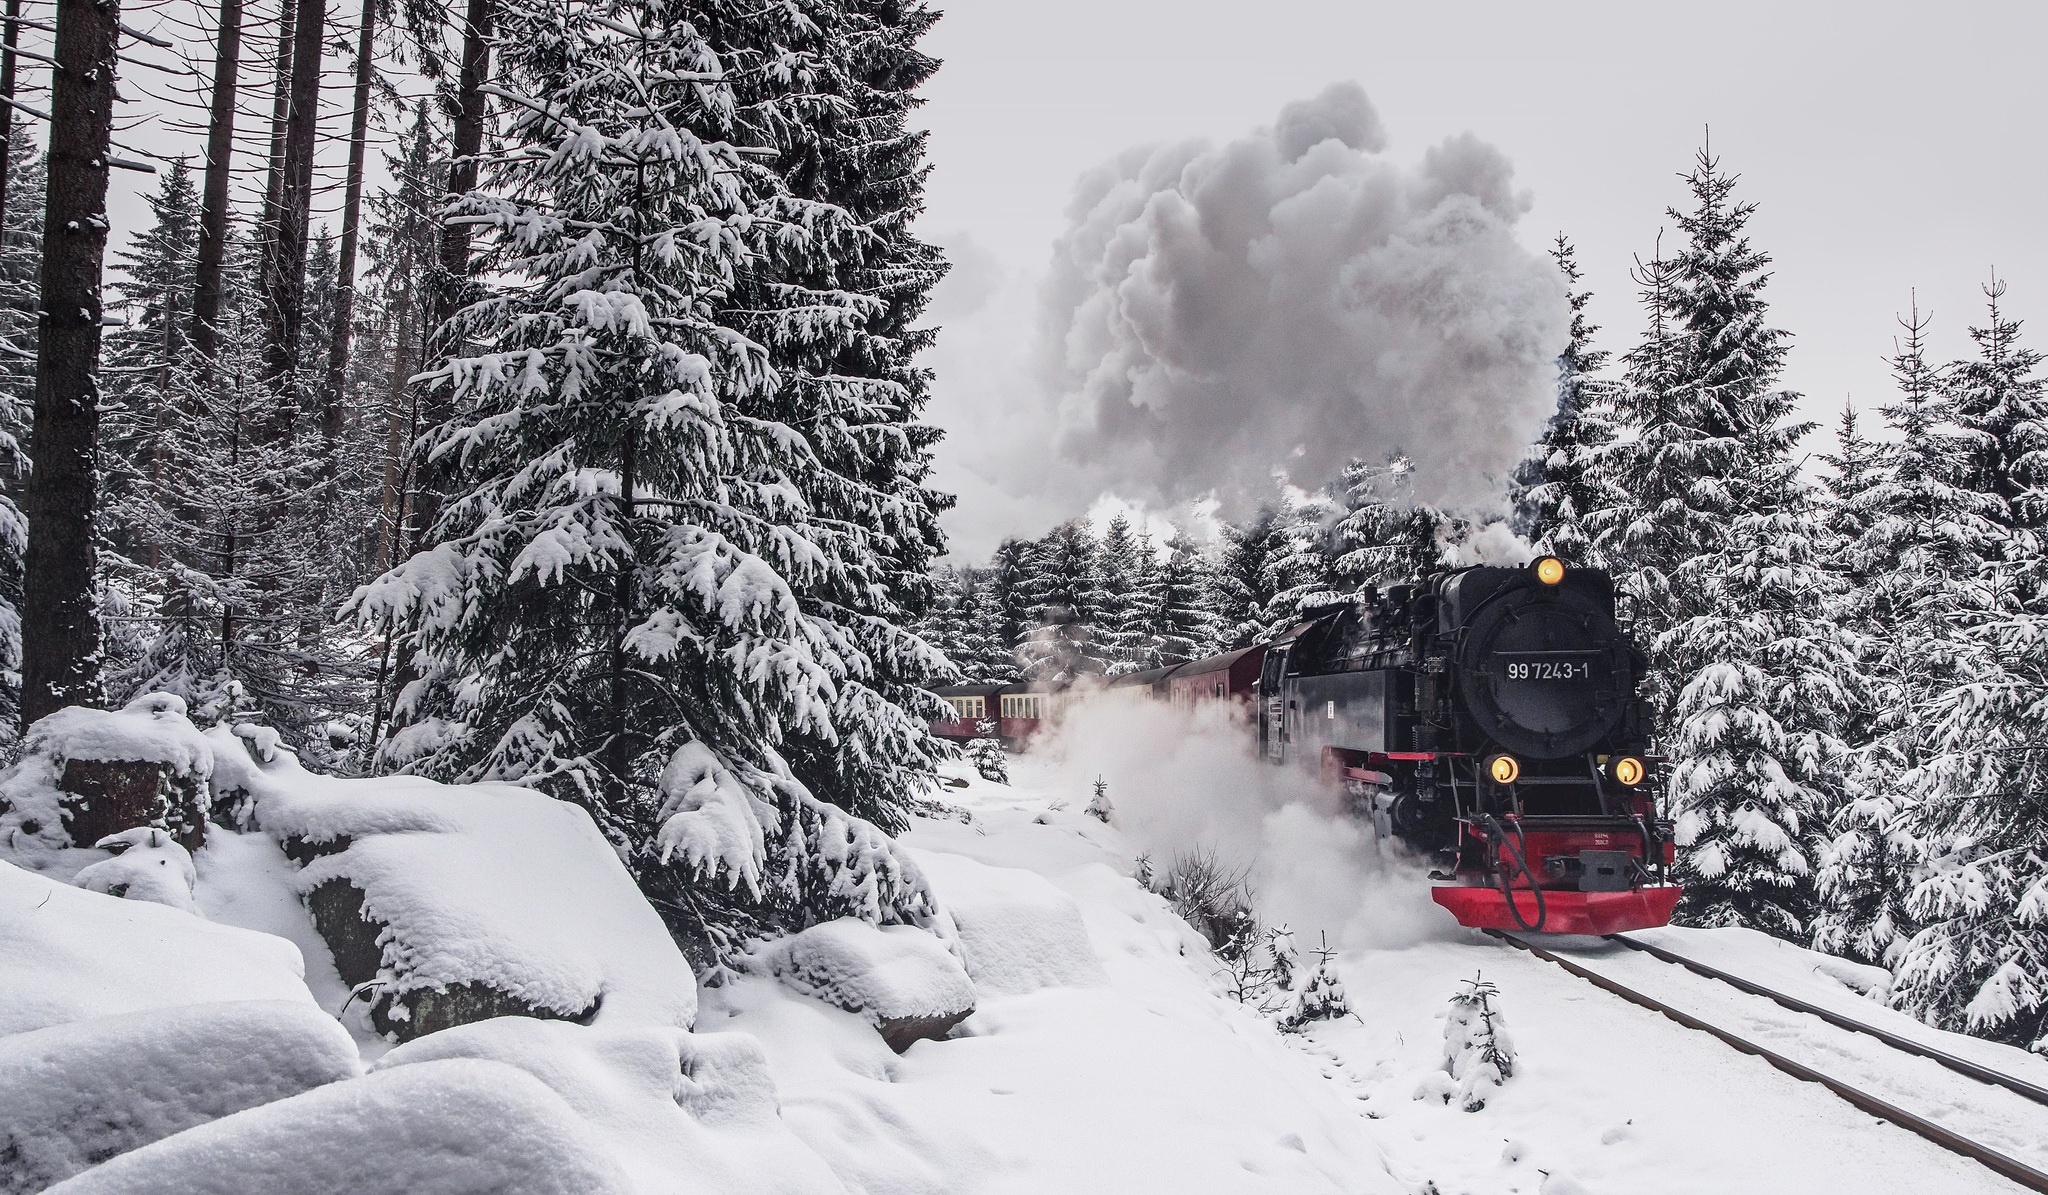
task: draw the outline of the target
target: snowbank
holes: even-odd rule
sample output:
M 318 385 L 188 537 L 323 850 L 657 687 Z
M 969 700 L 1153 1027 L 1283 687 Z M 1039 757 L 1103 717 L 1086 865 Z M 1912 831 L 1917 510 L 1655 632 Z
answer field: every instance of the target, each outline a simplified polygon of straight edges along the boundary
M 443 785 L 415 778 L 341 779 L 310 774 L 287 752 L 265 764 L 239 763 L 219 781 L 253 795 L 256 823 L 309 863 L 297 878 L 345 981 L 384 980 L 375 997 L 385 1025 L 405 1036 L 501 1010 L 603 1022 L 688 1027 L 695 1015 L 696 977 L 660 920 L 585 810 L 530 790 L 505 784 Z M 450 1008 L 459 992 L 468 1009 Z
M 776 977 L 797 992 L 860 1015 L 872 1023 L 899 1053 L 918 1039 L 939 1037 L 975 1009 L 975 990 L 964 969 L 938 938 L 920 929 L 904 926 L 877 927 L 856 919 L 842 919 L 817 925 L 760 947 L 749 959 L 750 968 Z
M 531 1075 L 500 1063 L 452 1058 L 400 1067 L 320 1088 L 195 1127 L 113 1159 L 50 1189 L 50 1195 L 140 1195 L 171 1191 L 186 1195 L 462 1195 L 631 1195 L 632 1184 L 564 1101 Z
M 114 1156 L 209 1121 L 358 1075 L 362 1071 L 352 1040 L 337 1022 L 309 1004 L 283 1001 L 250 1001 L 162 1008 L 66 1023 L 0 1038 L 0 1192 L 36 1191 Z
M 545 1084 L 578 1115 L 590 1136 L 617 1159 L 640 1195 L 724 1195 L 731 1192 L 835 1193 L 843 1190 L 823 1161 L 793 1135 L 779 1117 L 776 1090 L 757 1041 L 741 1034 L 705 1034 L 658 1027 L 608 1029 L 524 1018 L 501 1018 L 439 1032 L 395 1048 L 378 1063 L 379 1072 L 445 1059 L 483 1059 L 519 1068 Z
M 1020 994 L 1047 987 L 1096 985 L 1108 982 L 1075 901 L 1037 873 L 1017 868 L 994 867 L 957 855 L 912 850 L 953 921 L 966 970 L 978 990 L 999 994 Z
M 192 913 L 199 912 L 194 893 L 198 877 L 191 854 L 165 831 L 144 826 L 99 839 L 94 848 L 114 852 L 115 857 L 86 866 L 73 877 L 73 884 L 86 890 L 131 899 L 149 901 Z
M 18 1033 L 73 1021 L 169 1006 L 245 1000 L 281 1000 L 312 1006 L 298 949 L 281 938 L 208 922 L 160 904 L 117 899 L 66 885 L 0 862 L 0 1030 L 0 1034 Z

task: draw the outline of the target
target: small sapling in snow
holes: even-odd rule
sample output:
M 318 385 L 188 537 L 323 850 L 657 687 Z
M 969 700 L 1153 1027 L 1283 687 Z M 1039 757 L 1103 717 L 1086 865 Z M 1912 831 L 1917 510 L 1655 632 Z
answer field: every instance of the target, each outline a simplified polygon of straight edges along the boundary
M 1114 808 L 1107 795 L 1107 782 L 1099 777 L 1093 784 L 1093 795 L 1091 801 L 1084 809 L 1084 813 L 1107 825 L 1115 825 L 1115 815 Z
M 1291 1005 L 1278 1024 L 1282 1032 L 1301 1033 L 1315 1022 L 1333 1020 L 1352 1015 L 1345 990 L 1333 964 L 1336 952 L 1327 946 L 1326 934 L 1321 945 L 1311 952 L 1317 960 L 1304 985 L 1295 995 Z
M 1455 1098 L 1466 1112 L 1477 1112 L 1484 1107 L 1489 1089 L 1501 1086 L 1513 1073 L 1515 1054 L 1497 1005 L 1499 989 L 1478 974 L 1451 998 L 1444 1034 L 1444 1068 L 1454 1083 L 1442 1091 L 1446 1101 Z
M 1007 755 L 1000 739 L 997 735 L 998 723 L 992 720 L 983 720 L 977 723 L 977 737 L 966 745 L 966 756 L 984 780 L 1008 785 L 1010 781 L 1007 764 Z

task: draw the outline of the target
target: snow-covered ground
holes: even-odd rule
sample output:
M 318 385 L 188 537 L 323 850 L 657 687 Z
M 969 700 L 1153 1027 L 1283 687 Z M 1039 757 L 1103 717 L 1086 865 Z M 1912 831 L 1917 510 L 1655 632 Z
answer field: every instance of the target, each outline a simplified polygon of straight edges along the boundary
M 283 760 L 238 776 L 301 839 L 329 817 L 355 844 L 385 832 L 448 855 L 432 941 L 523 970 L 563 965 L 606 990 L 632 988 L 588 1024 L 510 1016 L 429 1034 L 397 1047 L 374 1033 L 301 901 L 308 877 L 338 870 L 354 845 L 301 868 L 268 832 L 209 831 L 190 907 L 116 898 L 63 883 L 76 855 L 40 857 L 50 874 L 0 866 L 0 1189 L 35 1191 L 24 1157 L 79 1191 L 201 1190 L 770 1192 L 877 1195 L 1068 1192 L 1162 1193 L 1989 1192 L 2018 1189 L 1986 1170 L 1504 944 L 1455 926 L 1428 902 L 1421 872 L 1282 775 L 1246 764 L 1229 726 L 1161 727 L 1146 714 L 1094 739 L 1074 737 L 1013 761 L 1015 785 L 992 784 L 953 764 L 939 795 L 955 813 L 920 819 L 902 842 L 944 905 L 944 948 L 917 929 L 827 931 L 800 952 L 773 950 L 697 992 L 660 998 L 660 959 L 625 964 L 561 931 L 573 908 L 522 940 L 519 919 L 467 918 L 463 902 L 522 874 L 521 852 L 564 840 L 491 825 L 489 801 L 513 820 L 575 818 L 525 793 L 311 777 Z M 2047 1119 L 2035 1105 L 1616 946 L 1565 943 L 1581 960 L 2037 1165 L 2048 1165 Z M 1133 877 L 1139 862 L 1203 845 L 1250 869 L 1264 916 L 1289 923 L 1303 948 L 1329 939 L 1355 1015 L 1290 1036 L 1232 998 L 1201 937 Z M 1670 930 L 1653 939 L 1717 966 L 2042 1082 L 2048 1065 L 2019 1051 L 1925 1030 L 1862 995 L 1880 976 L 1751 933 Z M 1492 984 L 1516 1053 L 1514 1073 L 1474 1112 L 1444 1101 L 1443 1040 L 1449 996 L 1480 976 Z M 972 997 L 975 1010 L 945 1038 L 891 1051 L 868 1016 L 834 1005 L 878 1000 L 922 1016 Z M 610 909 L 620 892 L 601 851 L 564 891 Z M 83 1107 L 130 1103 L 119 1139 L 101 1143 L 65 1098 Z M 833 959 L 891 959 L 892 973 L 838 982 Z M 1107 785 L 1115 826 L 1085 814 L 1096 777 Z M 353 872 L 371 892 L 406 899 L 367 865 Z M 239 762 L 238 744 L 221 736 L 215 754 Z M 674 1023 L 695 996 L 695 1030 Z

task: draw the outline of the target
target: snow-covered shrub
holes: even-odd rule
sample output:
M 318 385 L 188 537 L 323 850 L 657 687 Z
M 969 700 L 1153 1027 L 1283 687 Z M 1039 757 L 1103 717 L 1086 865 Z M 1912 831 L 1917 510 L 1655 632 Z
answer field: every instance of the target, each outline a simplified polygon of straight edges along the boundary
M 1244 957 L 1258 945 L 1261 934 L 1247 868 L 1233 868 L 1220 861 L 1214 851 L 1199 849 L 1178 853 L 1164 875 L 1156 878 L 1151 887 L 1208 942 L 1218 958 L 1228 962 Z
M 964 747 L 967 757 L 983 780 L 1004 784 L 1010 784 L 1007 753 L 1000 739 L 985 729 L 981 736 L 972 740 Z
M 1310 1025 L 1320 1021 L 1335 1020 L 1352 1014 L 1344 987 L 1332 963 L 1335 952 L 1329 949 L 1326 944 L 1315 951 L 1317 961 L 1306 982 L 1293 996 L 1291 1004 L 1278 1023 L 1283 1032 L 1302 1032 Z
M 1444 1033 L 1444 1069 L 1456 1085 L 1444 1093 L 1445 1100 L 1455 1099 L 1464 1111 L 1477 1112 L 1484 1107 L 1489 1089 L 1501 1086 L 1512 1074 L 1516 1055 L 1495 1003 L 1500 993 L 1495 985 L 1477 976 L 1451 997 Z
M 72 880 L 77 887 L 127 899 L 150 901 L 195 913 L 199 912 L 193 895 L 198 876 L 190 853 L 163 830 L 152 828 L 136 828 L 105 837 L 94 844 L 95 848 L 112 852 L 114 857 L 82 868 Z

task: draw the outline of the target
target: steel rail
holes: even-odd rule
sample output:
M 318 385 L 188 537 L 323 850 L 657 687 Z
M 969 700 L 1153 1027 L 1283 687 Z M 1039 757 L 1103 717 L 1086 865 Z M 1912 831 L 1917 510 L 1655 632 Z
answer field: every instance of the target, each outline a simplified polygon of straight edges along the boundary
M 1814 1069 L 1754 1043 L 1514 935 L 1493 928 L 1485 931 L 1602 989 L 1687 1027 L 1711 1035 L 1737 1051 L 1754 1056 L 1796 1079 L 1821 1085 L 1856 1108 L 1906 1129 L 1947 1150 L 1969 1158 L 2028 1189 L 2048 1195 L 2048 1174 Z
M 1612 934 L 1607 939 L 1751 994 L 1769 999 L 1790 1010 L 1815 1016 L 1837 1027 L 1868 1035 L 1899 1051 L 1930 1059 L 1945 1067 L 1979 1081 L 2003 1087 L 2037 1103 L 2048 1105 L 2048 1089 L 2011 1075 L 1787 995 L 1650 943 L 1639 941 L 1622 934 Z

